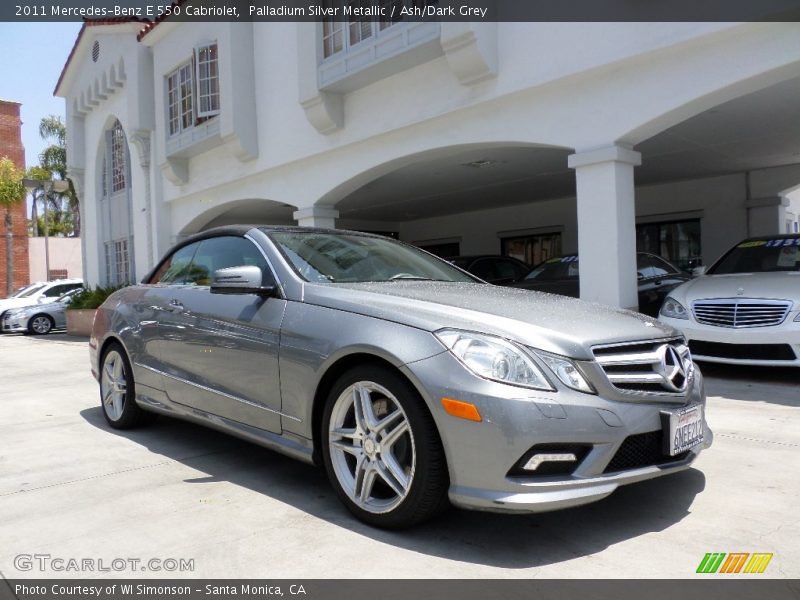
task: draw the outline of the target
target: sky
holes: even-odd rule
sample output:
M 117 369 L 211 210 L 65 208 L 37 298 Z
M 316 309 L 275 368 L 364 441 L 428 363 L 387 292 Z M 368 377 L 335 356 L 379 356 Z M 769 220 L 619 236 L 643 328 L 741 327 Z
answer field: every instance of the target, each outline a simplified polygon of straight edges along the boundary
M 38 126 L 42 118 L 51 114 L 65 117 L 65 104 L 63 99 L 54 97 L 53 92 L 61 71 L 81 27 L 81 22 L 57 23 L 15 23 L 1 22 L 0 27 L 0 80 L 0 99 L 21 102 L 22 137 L 25 148 L 27 167 L 38 164 L 38 156 L 47 144 L 39 137 Z

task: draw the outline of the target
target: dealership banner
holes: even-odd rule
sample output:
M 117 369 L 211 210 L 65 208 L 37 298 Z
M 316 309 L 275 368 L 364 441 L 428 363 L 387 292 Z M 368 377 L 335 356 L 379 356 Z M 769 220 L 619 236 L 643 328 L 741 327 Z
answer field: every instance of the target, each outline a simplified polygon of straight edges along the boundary
M 0 21 L 28 21 L 134 20 L 146 23 L 167 19 L 181 21 L 354 21 L 374 19 L 392 22 L 400 20 L 416 21 L 423 20 L 484 22 L 570 22 L 657 22 L 800 21 L 800 0 L 503 0 L 253 0 L 246 2 L 235 0 L 147 0 L 75 0 L 35 1 L 4 0 L 0 5 Z
M 111 600 L 162 600 L 174 598 L 185 600 L 232 598 L 247 598 L 263 600 L 278 598 L 305 600 L 352 600 L 360 598 L 379 598 L 383 600 L 405 600 L 412 598 L 467 600 L 642 600 L 796 600 L 800 595 L 800 581 L 794 580 L 572 580 L 328 580 L 310 579 L 240 580 L 141 579 L 64 579 L 16 580 L 0 580 L 0 600 L 81 600 L 88 599 Z

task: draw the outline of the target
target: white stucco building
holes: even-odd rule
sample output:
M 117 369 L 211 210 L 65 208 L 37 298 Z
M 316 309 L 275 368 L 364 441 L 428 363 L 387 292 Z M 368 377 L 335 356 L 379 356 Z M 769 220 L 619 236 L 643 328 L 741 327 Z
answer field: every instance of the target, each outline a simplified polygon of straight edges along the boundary
M 627 307 L 636 305 L 635 246 L 685 264 L 701 259 L 707 264 L 742 237 L 797 229 L 800 198 L 800 23 L 398 23 L 365 22 L 357 26 L 305 23 L 180 23 L 167 20 L 144 30 L 138 22 L 89 22 L 82 29 L 55 92 L 66 100 L 69 170 L 81 197 L 86 280 L 93 284 L 139 279 L 177 238 L 215 225 L 235 222 L 296 223 L 395 233 L 402 240 L 450 254 L 513 253 L 534 261 L 556 253 L 581 252 L 581 296 Z

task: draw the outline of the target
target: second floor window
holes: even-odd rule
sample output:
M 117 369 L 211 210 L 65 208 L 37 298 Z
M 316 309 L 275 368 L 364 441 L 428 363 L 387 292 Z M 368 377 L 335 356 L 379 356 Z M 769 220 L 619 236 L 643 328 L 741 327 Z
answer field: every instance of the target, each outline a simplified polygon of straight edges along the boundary
M 377 35 L 396 24 L 406 20 L 405 16 L 400 13 L 405 9 L 416 9 L 423 10 L 426 5 L 425 0 L 380 0 L 378 5 L 382 10 L 384 16 L 380 17 L 369 16 L 368 10 L 373 6 L 374 2 L 370 0 L 324 0 L 323 4 L 327 8 L 339 7 L 339 14 L 349 15 L 346 21 L 337 21 L 327 16 L 323 21 L 323 57 L 328 58 L 333 56 Z M 437 0 L 432 1 L 428 0 L 427 5 L 434 5 L 439 4 Z
M 196 48 L 191 61 L 177 68 L 166 76 L 167 88 L 168 127 L 169 135 L 175 135 L 194 126 L 202 120 L 218 114 L 220 109 L 219 73 L 218 64 L 218 50 L 216 42 Z

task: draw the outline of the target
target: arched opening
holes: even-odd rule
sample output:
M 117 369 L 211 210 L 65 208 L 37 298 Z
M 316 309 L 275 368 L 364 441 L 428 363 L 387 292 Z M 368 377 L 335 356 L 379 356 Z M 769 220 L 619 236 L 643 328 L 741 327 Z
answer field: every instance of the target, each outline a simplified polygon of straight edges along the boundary
M 200 232 L 215 227 L 234 224 L 249 224 L 294 225 L 293 212 L 298 209 L 295 206 L 271 200 L 255 198 L 247 198 L 223 203 L 207 209 L 191 217 L 188 221 L 180 230 L 180 235 L 185 236 Z
M 563 219 L 574 221 L 574 201 L 557 201 L 540 210 L 532 210 L 542 200 L 568 198 L 574 195 L 575 179 L 566 162 L 571 149 L 511 142 L 496 142 L 443 147 L 395 159 L 376 166 L 344 182 L 325 195 L 318 204 L 332 206 L 339 212 L 338 227 L 383 233 L 410 242 L 442 256 L 469 254 L 506 254 L 532 264 L 551 257 L 574 245 L 574 239 L 564 236 Z
M 723 102 L 659 131 L 634 147 L 642 154 L 642 165 L 636 169 L 637 248 L 661 255 L 686 268 L 710 263 L 730 246 L 745 237 L 793 232 L 798 226 L 799 199 L 789 199 L 786 192 L 800 182 L 800 78 L 793 78 Z M 657 128 L 664 120 L 660 119 L 643 127 L 641 131 Z

